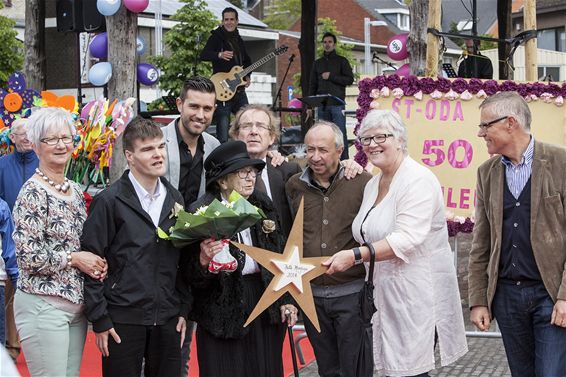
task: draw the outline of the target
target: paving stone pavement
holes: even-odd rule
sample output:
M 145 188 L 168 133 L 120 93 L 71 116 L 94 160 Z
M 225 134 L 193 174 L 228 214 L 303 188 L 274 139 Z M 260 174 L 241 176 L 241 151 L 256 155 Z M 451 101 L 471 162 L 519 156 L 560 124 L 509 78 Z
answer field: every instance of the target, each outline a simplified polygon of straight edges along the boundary
M 440 367 L 430 372 L 431 377 L 464 377 L 468 376 L 475 377 L 511 377 L 504 351 L 503 345 L 500 338 L 468 338 L 468 342 L 469 352 L 450 366 Z M 306 367 L 299 372 L 300 377 L 318 377 L 316 361 L 313 361 Z M 436 352 L 437 366 L 439 362 L 438 352 Z M 375 372 L 374 377 L 382 376 Z

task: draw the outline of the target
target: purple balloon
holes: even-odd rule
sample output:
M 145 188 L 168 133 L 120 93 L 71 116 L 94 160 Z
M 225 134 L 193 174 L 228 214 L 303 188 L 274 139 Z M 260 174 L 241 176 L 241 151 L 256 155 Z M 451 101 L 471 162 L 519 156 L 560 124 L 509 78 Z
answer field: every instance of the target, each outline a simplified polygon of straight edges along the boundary
M 100 59 L 106 59 L 108 54 L 108 42 L 107 33 L 105 32 L 96 35 L 91 42 L 89 46 L 89 49 L 91 56 Z
M 159 79 L 159 73 L 156 67 L 148 63 L 141 63 L 137 65 L 137 78 L 140 83 L 149 86 L 154 85 Z

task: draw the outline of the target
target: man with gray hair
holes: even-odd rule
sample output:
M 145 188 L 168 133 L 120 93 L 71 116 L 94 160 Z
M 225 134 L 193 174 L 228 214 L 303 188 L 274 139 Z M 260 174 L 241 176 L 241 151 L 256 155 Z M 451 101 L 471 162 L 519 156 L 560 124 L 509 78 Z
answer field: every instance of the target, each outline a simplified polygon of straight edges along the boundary
M 498 320 L 512 376 L 566 376 L 566 272 L 566 238 L 563 233 L 566 228 L 566 148 L 536 141 L 530 131 L 531 113 L 525 100 L 515 92 L 501 92 L 487 98 L 480 106 L 481 114 L 478 135 L 486 141 L 488 153 L 494 156 L 480 166 L 477 175 L 477 203 L 475 209 L 475 224 L 469 262 L 469 303 L 471 310 L 470 318 L 479 330 L 487 331 L 493 318 Z
M 331 256 L 341 250 L 357 246 L 352 234 L 351 225 L 358 212 L 362 201 L 364 188 L 371 176 L 367 171 L 347 181 L 344 176 L 344 170 L 339 161 L 344 147 L 343 136 L 339 128 L 333 123 L 322 121 L 315 124 L 305 135 L 308 168 L 304 171 L 290 178 L 286 185 L 286 191 L 291 200 L 292 208 L 295 214 L 304 196 L 303 252 L 305 257 Z M 321 329 L 320 333 L 316 330 L 311 322 L 305 317 L 305 328 L 314 350 L 317 361 L 319 374 L 324 377 L 335 376 L 355 376 L 360 346 L 360 341 L 363 337 L 363 329 L 359 305 L 359 293 L 363 285 L 366 272 L 361 262 L 346 271 L 332 275 L 322 275 L 311 282 L 315 306 Z

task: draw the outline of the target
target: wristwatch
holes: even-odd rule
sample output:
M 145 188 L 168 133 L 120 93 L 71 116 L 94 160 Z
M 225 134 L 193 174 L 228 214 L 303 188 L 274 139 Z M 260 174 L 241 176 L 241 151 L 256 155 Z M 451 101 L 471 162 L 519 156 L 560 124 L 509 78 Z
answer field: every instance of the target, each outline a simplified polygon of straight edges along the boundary
M 354 265 L 358 265 L 364 262 L 362 257 L 360 248 L 356 247 L 354 247 L 353 250 L 355 259 L 354 261 Z

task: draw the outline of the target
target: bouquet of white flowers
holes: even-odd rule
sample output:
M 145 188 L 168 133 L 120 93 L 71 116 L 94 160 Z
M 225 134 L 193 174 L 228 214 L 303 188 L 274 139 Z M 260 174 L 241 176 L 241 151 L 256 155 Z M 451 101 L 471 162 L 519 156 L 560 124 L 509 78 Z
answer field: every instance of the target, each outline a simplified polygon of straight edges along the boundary
M 169 229 L 169 235 L 158 227 L 158 234 L 160 238 L 170 240 L 179 248 L 195 242 L 210 238 L 224 241 L 224 247 L 222 251 L 215 255 L 209 266 L 209 271 L 215 273 L 222 271 L 234 271 L 237 267 L 237 262 L 229 252 L 229 239 L 241 231 L 250 227 L 266 216 L 261 209 L 254 206 L 234 190 L 226 203 L 215 199 L 207 206 L 201 207 L 194 213 L 187 212 L 179 206 L 175 206 L 172 212 L 172 216 L 176 216 L 177 220 L 174 226 Z

